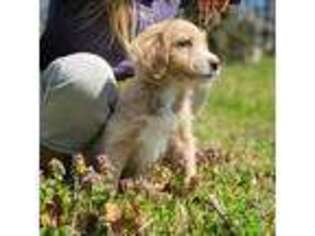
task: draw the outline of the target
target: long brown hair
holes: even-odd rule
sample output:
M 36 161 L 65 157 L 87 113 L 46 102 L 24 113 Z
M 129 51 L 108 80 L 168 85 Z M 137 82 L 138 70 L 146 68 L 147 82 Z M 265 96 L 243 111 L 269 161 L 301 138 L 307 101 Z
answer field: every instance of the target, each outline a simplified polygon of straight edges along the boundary
M 104 0 L 108 3 L 105 3 L 107 10 L 109 19 L 109 23 L 114 36 L 121 44 L 125 50 L 128 50 L 130 43 L 135 35 L 134 36 L 134 32 L 136 21 L 133 6 L 133 0 L 110 0 L 112 1 Z

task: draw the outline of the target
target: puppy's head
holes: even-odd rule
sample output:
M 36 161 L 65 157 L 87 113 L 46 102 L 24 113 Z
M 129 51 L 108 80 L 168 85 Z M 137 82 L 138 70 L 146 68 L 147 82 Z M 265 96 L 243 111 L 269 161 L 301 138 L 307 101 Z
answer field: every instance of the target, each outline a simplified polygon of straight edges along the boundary
M 217 56 L 209 51 L 207 43 L 206 34 L 190 22 L 183 20 L 169 20 L 154 25 L 150 27 L 138 36 L 131 45 L 131 55 L 135 63 L 136 73 L 141 77 L 155 82 L 170 81 L 168 80 L 195 81 L 199 82 L 206 81 L 210 81 L 219 75 L 220 69 L 220 61 Z

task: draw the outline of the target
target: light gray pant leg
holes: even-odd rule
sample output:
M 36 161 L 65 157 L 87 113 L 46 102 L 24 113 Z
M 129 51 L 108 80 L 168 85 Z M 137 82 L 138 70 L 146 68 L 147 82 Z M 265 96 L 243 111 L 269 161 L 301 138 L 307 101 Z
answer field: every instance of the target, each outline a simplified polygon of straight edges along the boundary
M 40 104 L 41 112 L 40 133 L 41 145 L 45 146 L 53 150 L 71 154 L 78 152 L 88 144 L 100 131 L 108 119 L 115 105 L 118 95 L 116 83 L 112 69 L 108 63 L 100 57 L 89 53 L 78 53 L 72 55 L 60 58 L 51 63 L 41 76 L 41 99 Z

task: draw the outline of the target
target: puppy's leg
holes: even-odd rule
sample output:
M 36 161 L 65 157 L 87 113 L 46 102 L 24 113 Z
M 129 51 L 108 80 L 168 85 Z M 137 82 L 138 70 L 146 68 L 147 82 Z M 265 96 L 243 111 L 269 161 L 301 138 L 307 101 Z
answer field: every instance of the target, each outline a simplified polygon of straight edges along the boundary
M 195 139 L 192 132 L 192 126 L 191 122 L 186 122 L 181 124 L 178 128 L 176 135 L 173 137 L 171 147 L 174 150 L 171 150 L 173 159 L 174 158 L 176 158 L 175 162 L 178 162 L 184 167 L 185 171 L 185 183 L 189 184 L 196 176 L 196 154 Z
M 118 143 L 112 142 L 109 148 L 106 148 L 105 141 L 105 133 L 103 133 L 96 142 L 85 154 L 89 160 L 87 161 L 91 164 L 98 174 L 102 175 L 102 179 L 109 187 L 114 193 L 118 188 L 119 180 L 121 176 L 122 171 L 127 161 L 127 157 L 130 155 L 125 147 L 123 143 Z

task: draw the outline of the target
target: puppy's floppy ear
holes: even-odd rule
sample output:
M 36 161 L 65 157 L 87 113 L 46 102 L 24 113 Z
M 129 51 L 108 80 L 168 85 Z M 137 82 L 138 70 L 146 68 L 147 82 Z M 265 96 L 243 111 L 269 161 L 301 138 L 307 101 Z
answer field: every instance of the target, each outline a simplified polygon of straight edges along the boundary
M 162 79 L 166 73 L 169 62 L 169 47 L 165 39 L 163 32 L 155 32 L 154 34 L 146 35 L 141 36 L 135 39 L 130 49 L 131 58 L 132 58 L 135 64 L 136 68 L 140 73 L 144 73 L 149 79 L 153 79 L 158 80 Z

